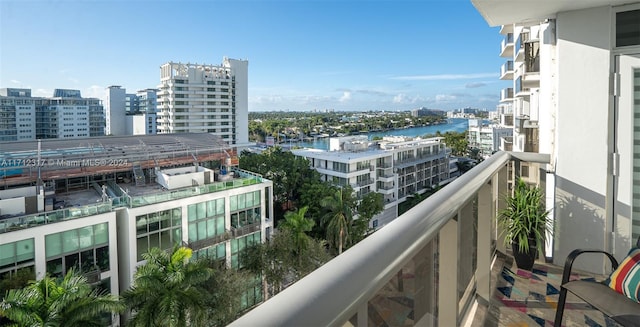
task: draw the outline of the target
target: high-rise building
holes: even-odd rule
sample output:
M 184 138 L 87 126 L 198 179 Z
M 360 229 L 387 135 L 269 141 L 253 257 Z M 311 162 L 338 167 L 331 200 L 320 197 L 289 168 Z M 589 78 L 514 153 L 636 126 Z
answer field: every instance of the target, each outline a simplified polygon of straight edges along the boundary
M 31 98 L 31 89 L 4 88 L 0 90 L 0 142 L 6 141 L 27 140 L 36 138 L 36 102 L 38 102 L 38 98 Z
M 106 135 L 152 135 L 157 133 L 156 125 L 156 118 L 157 102 L 156 89 L 148 89 L 140 90 L 133 94 L 126 93 L 126 90 L 120 86 L 108 86 L 106 92 L 105 106 L 106 118 Z
M 640 234 L 640 190 L 634 181 L 640 177 L 638 160 L 640 139 L 638 118 L 640 111 L 640 1 L 601 0 L 585 2 L 548 2 L 542 7 L 536 1 L 498 2 L 487 0 L 471 0 L 490 26 L 499 26 L 503 38 L 499 55 L 505 59 L 501 69 L 501 79 L 511 82 L 502 92 L 501 102 L 511 106 L 513 115 L 513 151 L 546 153 L 551 156 L 550 164 L 542 169 L 533 169 L 524 163 L 520 168 L 521 176 L 534 180 L 539 178 L 546 183 L 547 208 L 552 209 L 556 230 L 553 247 L 548 249 L 547 256 L 553 255 L 554 262 L 561 263 L 574 248 L 603 248 L 622 258 Z M 583 270 L 602 271 L 604 263 L 599 260 L 577 263 Z
M 160 67 L 161 75 L 158 96 L 158 133 L 205 132 L 220 136 L 224 140 L 232 144 L 241 145 L 248 144 L 248 61 L 225 58 L 220 66 L 204 64 L 179 63 L 169 62 Z

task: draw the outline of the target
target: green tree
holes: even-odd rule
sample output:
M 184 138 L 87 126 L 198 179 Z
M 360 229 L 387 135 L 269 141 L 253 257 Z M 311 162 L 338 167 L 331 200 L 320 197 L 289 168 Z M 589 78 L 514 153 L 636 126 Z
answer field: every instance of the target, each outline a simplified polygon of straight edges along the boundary
M 306 218 L 305 215 L 309 207 L 303 207 L 298 210 L 285 213 L 285 220 L 281 222 L 279 226 L 280 228 L 289 230 L 292 240 L 291 240 L 294 247 L 294 252 L 300 257 L 301 254 L 306 251 L 310 241 L 310 237 L 306 233 L 312 230 L 315 223 L 314 221 Z
M 336 193 L 331 196 L 322 199 L 320 203 L 327 211 L 324 217 L 323 221 L 326 226 L 327 234 L 327 241 L 338 250 L 338 254 L 341 254 L 345 243 L 349 240 L 351 223 L 354 212 L 351 192 L 350 188 L 343 189 L 339 188 Z
M 266 297 L 276 294 L 281 291 L 283 287 L 293 283 L 319 267 L 330 259 L 330 255 L 326 251 L 326 242 L 321 240 L 310 238 L 304 251 L 299 251 L 293 240 L 295 239 L 289 229 L 285 228 L 277 231 L 266 243 L 256 244 L 246 249 L 241 255 L 241 259 L 245 268 L 255 274 L 263 276 L 266 284 Z
M 8 318 L 11 322 L 8 326 L 45 326 L 49 327 L 64 326 L 105 326 L 105 315 L 120 312 L 124 309 L 124 305 L 114 296 L 103 292 L 92 287 L 84 276 L 70 269 L 61 281 L 48 276 L 21 289 L 9 290 L 0 304 L 0 316 Z
M 227 268 L 224 264 L 212 259 L 206 259 L 208 266 L 212 269 L 210 279 L 202 286 L 208 294 L 206 298 L 207 318 L 207 325 L 214 326 L 226 326 L 238 317 L 243 310 L 241 294 L 254 284 L 255 277 L 246 271 L 239 271 L 231 268 Z
M 357 218 L 353 220 L 351 238 L 351 244 L 356 244 L 366 237 L 371 231 L 369 227 L 369 223 L 374 216 L 384 210 L 384 201 L 382 193 L 370 192 L 363 196 L 359 202 L 357 208 Z
M 212 271 L 204 260 L 189 261 L 192 255 L 191 249 L 184 247 L 174 247 L 170 253 L 157 248 L 152 248 L 148 253 L 142 254 L 147 263 L 137 268 L 132 287 L 123 293 L 124 301 L 133 312 L 133 316 L 130 322 L 132 326 L 187 326 L 191 325 L 202 326 L 206 320 L 206 300 L 208 295 L 203 286 L 210 278 Z

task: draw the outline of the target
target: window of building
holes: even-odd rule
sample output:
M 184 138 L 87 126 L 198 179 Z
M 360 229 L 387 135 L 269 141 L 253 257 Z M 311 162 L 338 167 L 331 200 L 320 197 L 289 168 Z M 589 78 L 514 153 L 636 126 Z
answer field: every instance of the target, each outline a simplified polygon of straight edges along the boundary
M 337 162 L 333 162 L 333 170 L 338 172 L 342 172 L 344 173 L 348 172 L 347 165 L 346 163 Z
M 174 244 L 181 243 L 182 239 L 181 221 L 182 217 L 181 208 L 173 208 L 173 209 L 136 216 L 137 254 L 137 261 L 143 261 L 142 254 L 148 252 L 150 248 L 156 247 L 165 250 L 172 248 Z
M 230 240 L 231 246 L 231 266 L 234 268 L 239 269 L 243 267 L 242 263 L 239 259 L 240 252 L 244 250 L 248 247 L 250 247 L 255 244 L 259 244 L 261 241 L 261 232 L 258 232 L 251 234 Z
M 226 243 L 221 243 L 216 245 L 206 248 L 198 250 L 193 252 L 192 260 L 196 260 L 202 258 L 208 258 L 216 260 L 224 261 L 226 257 Z
M 616 46 L 620 47 L 625 46 L 640 45 L 640 9 L 628 11 L 620 12 L 616 13 Z
M 35 259 L 34 244 L 34 238 L 29 239 L 7 243 L 0 246 L 0 276 L 3 277 L 8 275 L 9 276 L 15 273 L 22 268 L 35 266 L 34 257 Z
M 47 272 L 53 276 L 63 276 L 71 268 L 84 272 L 91 271 L 97 268 L 101 271 L 106 271 L 110 270 L 109 256 L 109 244 L 108 223 L 94 225 L 66 231 L 45 236 L 45 249 L 47 261 L 46 268 Z
M 188 219 L 189 223 L 188 228 L 188 241 L 191 242 L 212 238 L 225 233 L 225 207 L 224 198 L 213 200 L 190 205 L 187 207 L 188 213 Z

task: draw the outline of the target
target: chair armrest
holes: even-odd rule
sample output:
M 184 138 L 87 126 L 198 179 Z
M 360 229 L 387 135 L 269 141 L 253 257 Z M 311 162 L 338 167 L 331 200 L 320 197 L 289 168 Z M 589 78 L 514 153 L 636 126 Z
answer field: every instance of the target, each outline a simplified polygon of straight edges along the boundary
M 609 253 L 601 250 L 593 249 L 576 249 L 571 252 L 567 257 L 563 271 L 562 284 L 563 285 L 568 282 L 570 277 L 573 263 L 578 256 L 585 253 L 598 253 L 603 254 L 609 258 L 611 262 L 613 269 L 615 269 L 618 267 L 618 263 L 616 259 Z

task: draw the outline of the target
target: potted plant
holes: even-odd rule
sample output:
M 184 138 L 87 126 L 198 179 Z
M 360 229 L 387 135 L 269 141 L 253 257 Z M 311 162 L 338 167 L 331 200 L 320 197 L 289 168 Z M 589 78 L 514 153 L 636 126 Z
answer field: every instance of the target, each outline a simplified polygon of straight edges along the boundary
M 542 247 L 545 240 L 545 234 L 553 231 L 548 218 L 549 212 L 545 208 L 543 201 L 543 195 L 538 186 L 529 187 L 522 179 L 518 179 L 512 195 L 505 198 L 506 208 L 500 211 L 498 217 L 498 225 L 504 238 L 505 244 L 511 244 L 515 261 L 517 265 L 520 269 L 531 270 L 539 251 L 542 252 Z

